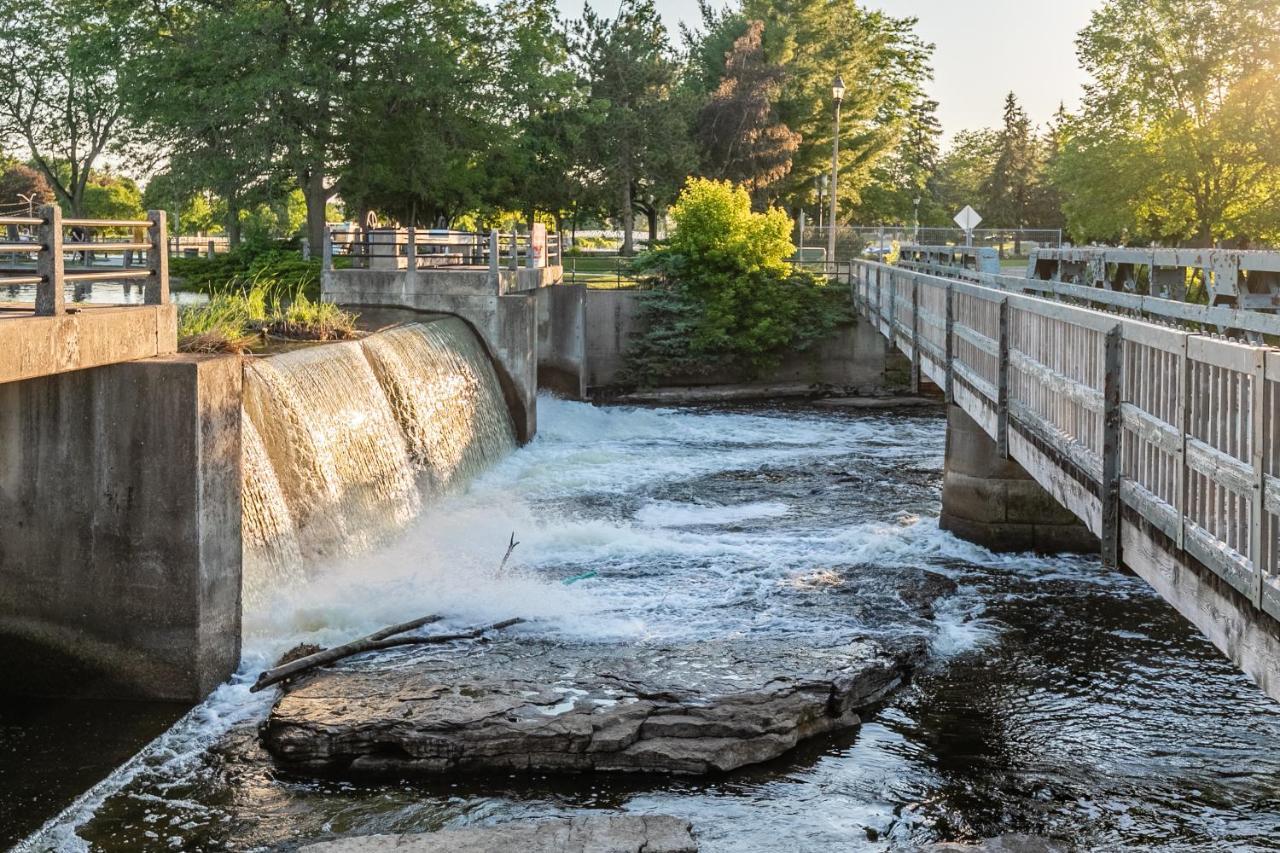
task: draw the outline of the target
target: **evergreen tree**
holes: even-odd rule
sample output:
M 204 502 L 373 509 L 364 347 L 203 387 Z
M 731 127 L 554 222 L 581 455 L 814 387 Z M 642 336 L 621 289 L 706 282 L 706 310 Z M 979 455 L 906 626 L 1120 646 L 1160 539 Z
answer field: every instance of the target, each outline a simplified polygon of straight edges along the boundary
M 800 144 L 800 136 L 777 119 L 774 103 L 783 85 L 785 74 L 782 68 L 766 61 L 762 46 L 763 22 L 751 21 L 725 57 L 723 78 L 698 115 L 697 135 L 703 151 L 704 168 L 710 175 L 746 185 L 756 207 L 762 209 L 768 205 L 767 190 L 790 172 L 792 158 Z

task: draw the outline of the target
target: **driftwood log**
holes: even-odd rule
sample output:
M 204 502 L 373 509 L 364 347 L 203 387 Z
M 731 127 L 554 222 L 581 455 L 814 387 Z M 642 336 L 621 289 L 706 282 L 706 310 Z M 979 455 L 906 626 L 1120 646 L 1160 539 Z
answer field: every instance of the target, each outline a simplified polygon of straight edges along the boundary
M 311 670 L 363 652 L 410 645 L 438 644 L 458 640 L 478 638 L 488 632 L 502 629 L 523 623 L 525 619 L 515 618 L 457 633 L 420 636 L 394 636 L 441 620 L 442 616 L 431 615 L 385 628 L 357 640 L 317 652 L 262 672 L 251 688 L 251 692 L 258 692 L 269 686 Z

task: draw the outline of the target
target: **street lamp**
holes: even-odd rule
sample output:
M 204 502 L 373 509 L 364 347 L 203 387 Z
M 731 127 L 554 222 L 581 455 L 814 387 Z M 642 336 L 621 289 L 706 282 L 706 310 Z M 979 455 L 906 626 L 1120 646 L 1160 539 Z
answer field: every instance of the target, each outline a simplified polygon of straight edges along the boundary
M 844 81 L 838 73 L 832 83 L 832 91 L 834 103 L 834 120 L 833 151 L 830 190 L 830 208 L 828 220 L 828 246 L 827 255 L 830 262 L 835 262 L 836 222 L 838 190 L 838 169 L 840 114 L 840 110 L 845 91 Z

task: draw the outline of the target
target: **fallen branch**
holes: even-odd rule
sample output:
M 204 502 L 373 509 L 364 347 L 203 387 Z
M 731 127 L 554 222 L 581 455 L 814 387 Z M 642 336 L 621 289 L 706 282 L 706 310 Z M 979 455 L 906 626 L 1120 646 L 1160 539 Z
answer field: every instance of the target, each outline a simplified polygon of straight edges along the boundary
M 459 633 L 424 636 L 395 637 L 395 635 L 438 621 L 443 617 L 431 615 L 386 628 L 351 642 L 320 651 L 285 664 L 262 672 L 250 690 L 256 692 L 284 680 L 314 669 L 363 652 L 408 645 L 427 644 L 436 644 L 464 639 L 475 639 L 490 631 L 498 630 L 522 623 L 523 619 L 515 618 Z

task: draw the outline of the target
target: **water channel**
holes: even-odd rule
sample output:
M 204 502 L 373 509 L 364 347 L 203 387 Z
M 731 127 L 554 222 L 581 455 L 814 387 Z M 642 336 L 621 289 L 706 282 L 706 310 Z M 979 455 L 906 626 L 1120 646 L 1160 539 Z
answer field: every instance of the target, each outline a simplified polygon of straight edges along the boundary
M 937 529 L 944 432 L 941 410 L 909 415 L 834 412 L 805 406 L 727 409 L 597 407 L 545 398 L 539 401 L 539 436 L 461 488 L 424 505 L 396 543 L 360 558 L 332 560 L 304 584 L 283 584 L 255 596 L 247 615 L 241 673 L 27 841 L 26 850 L 254 850 L 344 835 L 416 831 L 604 809 L 687 816 L 706 853 L 911 849 L 928 842 L 1027 832 L 1102 850 L 1280 850 L 1280 710 L 1140 580 L 1084 557 L 996 556 Z M 626 643 L 642 654 L 647 643 L 686 639 L 763 637 L 803 645 L 852 636 L 920 635 L 932 651 L 923 671 L 855 733 L 811 741 L 783 760 L 711 779 L 505 776 L 375 786 L 297 779 L 275 773 L 254 742 L 272 698 L 246 689 L 261 668 L 299 641 L 331 644 L 428 611 L 444 613 L 458 626 L 524 615 L 511 641 L 537 634 L 564 643 Z M 507 570 L 496 569 L 512 531 L 520 543 Z M 77 734 L 87 751 L 96 743 L 92 729 Z M 942 597 L 913 605 L 925 587 Z

